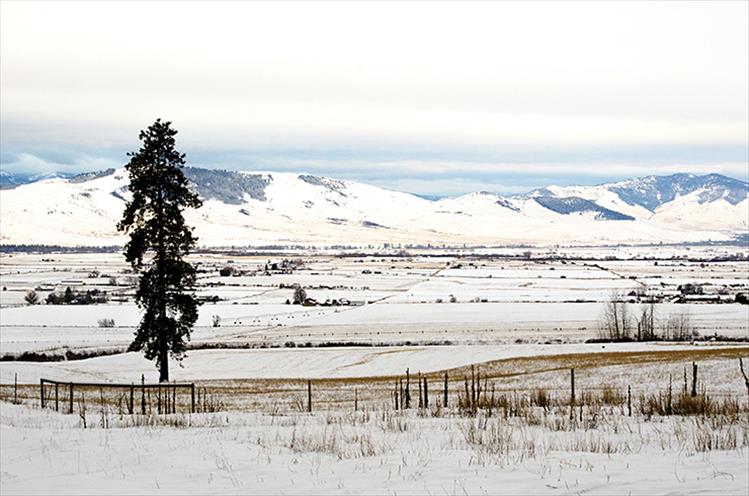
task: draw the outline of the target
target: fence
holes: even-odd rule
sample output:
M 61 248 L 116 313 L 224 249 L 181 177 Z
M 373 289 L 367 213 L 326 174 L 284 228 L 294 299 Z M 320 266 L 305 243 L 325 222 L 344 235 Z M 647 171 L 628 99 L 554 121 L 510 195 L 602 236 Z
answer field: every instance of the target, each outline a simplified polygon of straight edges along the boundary
M 612 384 L 601 383 L 596 375 L 588 373 L 585 367 L 580 370 L 562 367 L 518 374 L 493 374 L 482 367 L 467 367 L 461 370 L 423 374 L 406 371 L 404 375 L 386 377 L 295 379 L 241 379 L 203 382 L 198 388 L 194 383 L 145 384 L 143 377 L 140 384 L 86 383 L 41 379 L 38 391 L 35 385 L 0 385 L 0 397 L 17 403 L 38 400 L 43 408 L 53 408 L 64 413 L 73 413 L 75 409 L 84 410 L 87 405 L 123 414 L 234 411 L 275 412 L 300 412 L 380 408 L 402 410 L 413 408 L 458 408 L 474 410 L 501 401 L 525 401 L 535 405 L 582 406 L 602 401 L 619 405 L 631 412 L 633 400 L 641 401 L 643 395 L 663 392 L 667 405 L 680 394 L 692 397 L 706 394 L 709 387 L 711 398 L 731 398 L 735 393 L 718 386 L 719 378 L 700 380 L 696 363 L 672 366 L 672 374 L 662 374 L 669 380 L 657 386 L 654 381 Z M 525 383 L 530 376 L 536 376 L 535 387 Z
M 189 408 L 191 413 L 195 413 L 196 409 L 195 383 L 168 383 L 146 384 L 143 379 L 140 384 L 99 383 L 60 381 L 41 378 L 40 383 L 40 407 L 45 408 L 53 402 L 55 411 L 60 411 L 60 390 L 62 385 L 63 393 L 63 402 L 68 404 L 67 413 L 74 413 L 75 396 L 76 390 L 79 394 L 78 401 L 81 409 L 85 409 L 85 392 L 99 392 L 99 403 L 103 407 L 108 404 L 117 404 L 122 411 L 123 403 L 128 414 L 134 414 L 136 410 L 136 391 L 140 395 L 140 413 L 144 415 L 153 411 L 153 404 L 156 404 L 157 413 L 176 413 L 179 405 L 187 403 L 181 396 L 178 401 L 177 390 L 189 390 Z M 119 394 L 105 396 L 104 390 L 120 392 Z M 155 392 L 152 399 L 151 391 Z

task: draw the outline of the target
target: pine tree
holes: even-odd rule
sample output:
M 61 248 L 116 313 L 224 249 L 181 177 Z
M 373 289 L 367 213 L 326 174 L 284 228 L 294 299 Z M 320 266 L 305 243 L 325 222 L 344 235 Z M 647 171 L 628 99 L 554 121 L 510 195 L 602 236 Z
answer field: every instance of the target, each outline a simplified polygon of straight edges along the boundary
M 168 360 L 170 355 L 178 360 L 183 357 L 187 341 L 198 316 L 198 304 L 194 294 L 196 268 L 183 259 L 198 242 L 191 229 L 185 223 L 183 212 L 186 208 L 197 208 L 202 205 L 196 193 L 191 190 L 183 173 L 185 155 L 175 149 L 176 130 L 171 127 L 171 123 L 158 120 L 146 130 L 140 132 L 141 147 L 138 152 L 128 154 L 130 161 L 125 167 L 129 174 L 132 198 L 127 204 L 117 229 L 131 236 L 124 252 L 126 259 L 140 276 L 139 286 L 135 296 L 136 303 L 145 311 L 129 349 L 133 351 L 143 350 L 147 359 L 155 361 L 160 373 L 160 382 L 169 381 Z

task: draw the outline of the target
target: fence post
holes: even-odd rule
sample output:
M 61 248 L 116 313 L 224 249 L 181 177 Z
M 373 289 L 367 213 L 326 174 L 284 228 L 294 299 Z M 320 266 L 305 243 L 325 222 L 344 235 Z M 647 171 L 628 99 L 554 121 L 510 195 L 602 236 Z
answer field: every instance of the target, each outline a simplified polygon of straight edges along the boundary
M 312 411 L 312 393 L 311 380 L 308 380 L 307 389 L 308 394 L 307 409 L 310 414 Z
M 574 368 L 570 368 L 571 386 L 571 390 L 570 413 L 570 420 L 574 420 L 575 395 L 575 383 Z
M 44 391 L 44 380 L 42 379 L 40 379 L 40 400 L 42 410 L 45 406 Z
M 691 397 L 696 397 L 697 393 L 697 379 L 698 367 L 697 365 L 694 361 L 692 364 L 692 380 Z
M 394 400 L 395 410 L 399 410 L 399 396 L 398 379 L 395 379 Z
M 15 373 L 14 378 L 14 404 L 18 404 L 17 385 L 17 373 Z M 743 366 L 742 368 L 742 373 L 743 371 Z
M 570 368 L 571 377 L 571 405 L 575 406 L 575 373 L 574 368 Z
M 475 374 L 474 365 L 472 365 L 471 368 L 471 399 L 470 403 L 472 408 L 474 407 L 476 400 L 475 378 Z
M 191 413 L 195 413 L 195 386 L 193 382 L 191 385 Z
M 129 406 L 129 414 L 133 415 L 134 413 L 134 385 L 131 381 L 130 391 Z
M 418 403 L 418 407 L 419 409 L 423 408 L 424 404 L 423 401 L 422 380 L 420 372 L 417 379 L 418 381 L 419 398 Z
M 448 374 L 449 373 L 445 372 L 444 379 L 444 392 L 443 407 L 448 407 Z
M 688 391 L 688 386 L 687 375 L 686 366 L 684 366 L 683 369 L 683 394 L 686 395 Z
M 74 387 L 72 382 L 70 383 L 69 384 L 69 413 L 73 415 L 74 401 Z
M 57 383 L 55 383 L 55 411 L 59 411 L 59 384 Z
M 141 411 L 142 415 L 145 415 L 146 411 L 145 394 L 145 383 L 144 376 L 142 373 L 142 385 L 141 390 L 142 394 L 141 403 Z
M 406 376 L 405 403 L 405 407 L 406 409 L 410 409 L 410 373 L 408 368 L 407 368 L 406 372 Z
M 631 398 L 631 385 L 628 385 L 628 395 L 627 399 L 628 409 L 628 416 L 632 417 Z
M 424 409 L 428 409 L 429 406 L 428 401 L 429 403 L 428 396 L 428 387 L 427 378 L 426 375 L 423 379 L 424 385 Z
M 358 392 L 356 388 L 354 390 L 355 396 L 354 401 L 354 405 L 355 411 L 358 411 Z

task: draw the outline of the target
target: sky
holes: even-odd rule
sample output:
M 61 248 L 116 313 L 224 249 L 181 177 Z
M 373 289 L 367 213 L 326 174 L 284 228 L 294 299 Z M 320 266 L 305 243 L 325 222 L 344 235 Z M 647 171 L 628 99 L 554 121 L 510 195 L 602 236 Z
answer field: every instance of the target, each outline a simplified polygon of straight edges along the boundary
M 454 195 L 478 190 L 515 193 L 550 184 L 594 184 L 638 175 L 716 172 L 749 181 L 749 2 L 577 2 L 435 2 L 299 2 L 37 2 L 1 1 L 0 6 L 0 169 L 9 173 L 81 172 L 125 165 L 128 151 L 138 150 L 138 131 L 159 118 L 175 123 L 179 147 L 193 166 L 239 170 L 308 172 L 426 195 Z

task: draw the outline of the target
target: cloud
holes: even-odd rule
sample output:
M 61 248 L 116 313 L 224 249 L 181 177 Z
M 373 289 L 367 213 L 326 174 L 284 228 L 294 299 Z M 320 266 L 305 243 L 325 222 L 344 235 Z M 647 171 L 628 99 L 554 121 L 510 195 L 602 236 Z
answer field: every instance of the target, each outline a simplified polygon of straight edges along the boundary
M 18 153 L 12 161 L 0 163 L 0 169 L 9 173 L 34 174 L 57 172 L 68 172 L 73 173 L 95 171 L 122 166 L 122 163 L 107 157 L 93 157 L 85 155 L 78 156 L 71 162 L 62 163 L 48 160 L 29 153 Z
M 275 5 L 261 2 L 179 3 L 180 22 L 164 22 L 174 17 L 174 5 L 161 3 L 44 4 L 12 2 L 3 7 L 0 84 L 4 120 L 36 122 L 38 143 L 51 139 L 117 141 L 120 137 L 101 131 L 112 127 L 138 129 L 159 116 L 175 121 L 185 144 L 213 143 L 225 147 L 299 147 L 314 148 L 421 145 L 480 146 L 628 146 L 745 144 L 749 128 L 749 50 L 746 43 L 748 10 L 745 2 L 713 6 L 705 4 L 611 3 L 522 4 L 509 2 L 394 4 L 295 3 Z

